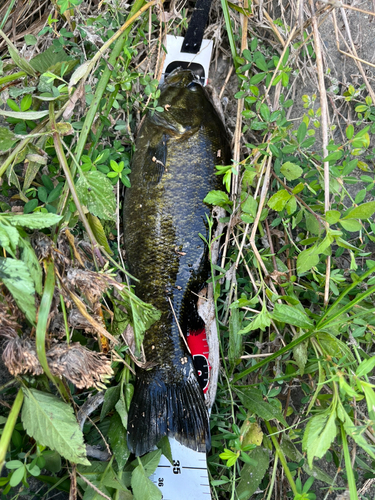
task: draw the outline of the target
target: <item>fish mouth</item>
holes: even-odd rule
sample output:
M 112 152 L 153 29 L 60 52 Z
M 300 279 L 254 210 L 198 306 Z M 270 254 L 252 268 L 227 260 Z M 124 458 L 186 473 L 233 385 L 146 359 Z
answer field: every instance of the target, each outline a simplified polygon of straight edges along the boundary
M 163 89 L 169 86 L 181 88 L 185 87 L 191 89 L 202 87 L 200 82 L 199 75 L 194 74 L 190 69 L 184 69 L 181 67 L 177 67 L 179 68 L 174 69 L 170 74 L 166 76 L 163 84 L 160 89 Z

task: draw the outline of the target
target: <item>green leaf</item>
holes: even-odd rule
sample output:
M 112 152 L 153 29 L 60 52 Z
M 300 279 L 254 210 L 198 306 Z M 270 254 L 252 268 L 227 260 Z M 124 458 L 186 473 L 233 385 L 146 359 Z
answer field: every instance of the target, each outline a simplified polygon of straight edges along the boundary
M 291 181 L 300 178 L 303 172 L 302 168 L 296 164 L 293 163 L 288 161 L 283 164 L 281 168 L 281 172 L 287 180 Z
M 365 395 L 367 407 L 370 419 L 374 421 L 375 415 L 375 393 L 372 386 L 364 381 L 360 381 L 359 384 L 361 387 Z
M 76 420 L 73 409 L 70 405 L 62 401 L 54 395 L 36 390 L 23 387 L 24 397 L 25 395 L 21 417 L 23 425 L 28 435 L 35 439 L 38 444 L 45 446 L 57 451 L 61 456 L 74 463 L 86 465 L 91 465 L 86 456 L 86 451 L 83 439 L 83 435 Z
M 10 150 L 19 139 L 17 139 L 15 135 L 7 128 L 3 127 L 0 127 L 0 153 L 4 153 Z
M 333 224 L 337 223 L 341 216 L 341 213 L 337 210 L 330 210 L 326 212 L 325 217 L 326 215 L 326 220 L 328 223 L 329 224 Z
M 303 120 L 300 125 L 297 132 L 297 139 L 300 145 L 302 143 L 306 135 L 307 129 L 306 123 Z
M 281 190 L 276 193 L 269 199 L 268 204 L 269 207 L 274 210 L 280 212 L 285 208 L 286 204 L 292 196 L 288 192 L 288 191 L 284 189 L 285 190 Z
M 261 72 L 260 73 L 253 75 L 250 80 L 250 83 L 255 85 L 259 83 L 265 78 L 266 74 L 267 73 Z
M 357 232 L 361 230 L 362 228 L 362 224 L 356 219 L 344 219 L 346 220 L 341 219 L 343 220 L 339 220 L 339 224 L 346 230 L 350 232 Z
M 2 31 L 0 29 L 0 35 L 3 37 L 7 44 L 9 53 L 15 64 L 29 75 L 33 77 L 37 76 L 33 68 L 27 60 L 21 56 L 16 47 Z
M 36 292 L 40 295 L 42 294 L 42 286 L 43 272 L 41 266 L 33 248 L 30 243 L 27 239 L 24 238 L 20 240 L 20 247 L 23 248 L 21 259 L 26 265 L 34 282 Z
M 148 453 L 141 458 L 141 461 L 144 468 L 145 473 L 147 477 L 151 476 L 155 471 L 160 461 L 161 456 L 162 452 L 161 449 L 159 449 Z
M 321 458 L 323 457 L 330 447 L 337 434 L 336 417 L 336 412 L 330 409 L 324 413 L 318 415 L 311 418 L 307 424 L 304 435 L 302 446 L 304 451 L 307 451 L 308 462 L 310 467 L 312 467 L 314 457 Z
M 131 483 L 132 488 L 134 497 L 134 500 L 162 500 L 162 493 L 157 487 L 144 473 L 140 465 L 135 468 L 132 474 Z
M 363 436 L 361 429 L 356 427 L 345 410 L 340 401 L 338 404 L 338 415 L 343 424 L 346 434 L 354 440 L 358 446 L 359 446 L 366 452 L 375 460 L 375 451 L 374 447 L 370 445 Z
M 297 202 L 295 197 L 293 196 L 292 196 L 286 205 L 286 210 L 288 214 L 288 215 L 292 215 L 297 209 Z
M 76 184 L 77 193 L 81 201 L 93 215 L 105 220 L 116 220 L 116 210 L 117 204 L 112 185 L 106 175 L 98 171 L 89 171 L 81 174 Z
M 309 342 L 305 341 L 294 347 L 293 352 L 293 356 L 299 368 L 301 376 L 304 374 L 304 371 L 307 360 L 307 347 L 308 343 Z M 303 333 L 302 331 L 298 331 L 296 336 L 294 338 L 296 339 L 302 335 Z
M 362 189 L 356 194 L 355 199 L 355 203 L 358 204 L 362 203 L 362 202 L 365 198 L 367 193 L 366 189 Z
M 37 41 L 37 39 L 34 35 L 26 34 L 24 38 L 25 41 L 27 45 L 36 45 Z
M 113 253 L 110 247 L 103 227 L 99 219 L 95 216 L 91 214 L 87 214 L 87 219 L 96 239 L 99 244 L 102 245 L 105 250 L 111 255 L 113 255 Z
M 268 104 L 262 103 L 260 107 L 260 114 L 265 121 L 268 122 L 269 122 L 270 118 L 270 111 L 267 105 Z
M 214 190 L 209 192 L 203 201 L 208 204 L 213 205 L 225 207 L 226 205 L 231 204 L 231 201 L 230 201 L 228 196 L 225 192 L 216 190 Z
M 17 486 L 22 480 L 24 476 L 26 471 L 26 467 L 23 465 L 18 469 L 17 469 L 13 472 L 9 482 L 10 486 L 13 487 Z
M 269 327 L 271 323 L 270 320 L 270 315 L 268 311 L 265 306 L 264 304 L 260 313 L 256 315 L 249 325 L 248 325 L 237 333 L 241 335 L 242 335 L 254 330 L 260 329 L 264 332 L 268 326 Z
M 236 492 L 238 496 L 239 500 L 248 500 L 257 490 L 268 468 L 269 462 L 269 451 L 263 448 L 259 447 L 253 450 L 252 450 L 249 456 L 257 462 L 257 465 L 245 464 L 241 471 L 241 478 L 236 488 Z
M 10 258 L 0 258 L 0 278 L 12 295 L 18 306 L 25 314 L 27 318 L 31 323 L 35 323 L 36 318 L 35 295 L 35 291 L 34 282 L 27 266 L 23 261 Z
M 104 400 L 101 411 L 100 417 L 100 421 L 102 421 L 105 417 L 115 406 L 120 397 L 121 386 L 120 384 L 118 385 L 113 387 L 109 387 L 105 392 L 104 396 Z
M 243 346 L 242 348 L 243 337 L 239 333 L 241 326 L 239 310 L 240 309 L 236 308 L 231 310 L 229 321 L 229 343 L 228 356 L 229 362 L 234 366 L 242 354 Z
M 293 325 L 299 327 L 309 329 L 313 328 L 314 324 L 313 323 L 304 311 L 294 306 L 288 306 L 290 305 L 276 303 L 273 311 L 270 316 L 277 321 Z
M 48 49 L 32 58 L 30 61 L 30 65 L 37 71 L 42 74 L 48 71 L 54 72 L 59 69 L 64 62 L 69 64 L 68 70 L 73 68 L 71 68 L 72 62 L 74 67 L 77 63 L 77 61 L 72 59 L 63 49 L 57 52 L 55 46 L 51 45 Z M 55 72 L 56 75 L 60 76 L 60 72 Z
M 362 377 L 370 372 L 374 369 L 375 365 L 375 356 L 372 357 L 361 362 L 358 366 L 356 370 L 356 373 L 357 377 Z
M 11 111 L 0 109 L 0 115 L 8 117 L 13 118 L 24 120 L 29 120 L 33 121 L 38 120 L 45 117 L 49 114 L 49 110 L 43 111 L 35 111 L 19 112 Z
M 111 419 L 110 426 L 108 432 L 108 436 L 110 444 L 119 468 L 119 471 L 123 469 L 130 455 L 130 452 L 127 445 L 127 439 L 126 430 L 123 425 L 120 415 L 116 411 Z
M 298 255 L 297 262 L 297 271 L 299 275 L 304 273 L 308 271 L 313 267 L 317 265 L 319 261 L 319 255 L 317 252 L 315 244 L 314 246 L 303 251 Z
M 243 406 L 260 417 L 267 421 L 275 419 L 282 423 L 283 425 L 288 426 L 282 414 L 275 406 L 268 403 L 263 400 L 263 395 L 261 391 L 253 388 L 247 388 L 243 387 L 237 390 L 238 396 Z
M 298 450 L 294 444 L 288 437 L 284 432 L 281 444 L 281 448 L 285 455 L 293 462 L 298 463 L 304 458 L 303 454 Z M 310 468 L 305 460 L 302 469 L 310 476 L 312 476 L 318 480 L 325 482 L 329 485 L 333 485 L 333 478 L 320 469 L 315 465 Z
M 308 230 L 309 231 L 313 234 L 317 235 L 321 233 L 321 228 L 317 219 L 314 215 L 309 212 L 306 211 L 305 214 L 306 226 Z
M 375 212 L 375 201 L 371 201 L 358 206 L 349 211 L 345 217 L 342 219 L 346 219 L 351 218 L 364 220 L 370 218 Z
M 157 447 L 161 450 L 163 455 L 167 458 L 169 462 L 173 465 L 173 460 L 170 443 L 168 438 L 169 437 L 165 436 L 158 442 Z
M 55 214 L 36 212 L 38 213 L 26 214 L 12 214 L 4 213 L 0 214 L 0 218 L 3 217 L 9 223 L 14 226 L 19 226 L 26 227 L 30 229 L 41 229 L 49 227 L 58 223 L 63 217 Z

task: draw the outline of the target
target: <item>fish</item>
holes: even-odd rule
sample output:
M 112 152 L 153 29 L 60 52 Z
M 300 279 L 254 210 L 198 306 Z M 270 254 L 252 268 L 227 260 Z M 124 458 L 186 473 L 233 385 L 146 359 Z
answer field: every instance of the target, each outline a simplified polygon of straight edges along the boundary
M 152 450 L 164 436 L 174 437 L 180 443 L 201 453 L 210 449 L 209 418 L 202 389 L 184 337 L 189 333 L 201 330 L 204 324 L 197 311 L 198 294 L 204 288 L 209 277 L 208 247 L 200 235 L 207 239 L 209 230 L 207 218 L 212 210 L 203 201 L 209 191 L 220 188 L 215 166 L 230 164 L 231 153 L 226 129 L 208 95 L 190 70 L 177 69 L 168 76 L 160 87 L 158 105 L 164 111 L 152 110 L 148 112 L 136 139 L 134 155 L 129 176 L 131 187 L 126 189 L 124 200 L 124 235 L 126 260 L 130 274 L 138 280 L 134 283 L 136 295 L 145 302 L 150 303 L 161 312 L 161 317 L 145 332 L 143 346 L 148 369 L 137 369 L 134 393 L 128 413 L 127 441 L 129 450 L 139 457 Z

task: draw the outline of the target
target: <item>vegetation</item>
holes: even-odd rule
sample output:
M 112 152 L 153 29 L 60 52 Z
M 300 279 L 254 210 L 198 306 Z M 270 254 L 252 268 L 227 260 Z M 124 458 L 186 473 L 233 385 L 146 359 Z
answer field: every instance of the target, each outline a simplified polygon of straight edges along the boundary
M 321 50 L 315 13 L 297 34 L 282 18 L 268 21 L 276 36 L 266 38 L 249 20 L 251 9 L 222 0 L 210 22 L 222 28 L 222 43 L 232 56 L 234 95 L 229 125 L 234 136 L 233 165 L 217 168 L 224 190 L 207 193 L 206 202 L 226 209 L 221 262 L 212 261 L 212 283 L 221 350 L 221 367 L 218 392 L 211 416 L 212 450 L 207 460 L 214 499 L 287 498 L 313 500 L 318 495 L 349 489 L 351 499 L 370 498 L 358 491 L 362 480 L 375 477 L 373 351 L 375 330 L 374 301 L 375 294 L 374 153 L 370 143 L 375 130 L 375 108 L 368 84 L 333 89 L 351 111 L 352 117 L 328 126 Z M 0 260 L 0 332 L 4 340 L 3 360 L 12 376 L 2 387 L 0 457 L 2 498 L 13 498 L 27 491 L 31 475 L 43 486 L 34 497 L 46 498 L 53 489 L 71 493 L 71 497 L 156 500 L 162 498 L 159 490 L 148 478 L 156 468 L 162 453 L 171 458 L 166 439 L 158 450 L 134 461 L 126 447 L 127 414 L 133 390 L 134 364 L 140 362 L 142 335 L 159 313 L 133 295 L 122 259 L 120 210 L 122 188 L 128 185 L 136 127 L 147 110 L 160 112 L 158 83 L 162 59 L 162 32 L 183 33 L 190 12 L 186 9 L 168 16 L 155 1 L 134 0 L 129 13 L 109 1 L 96 13 L 86 12 L 80 0 L 57 0 L 40 32 L 23 37 L 28 50 L 40 53 L 28 61 L 2 30 L 0 36 L 5 42 L 0 61 L 0 162 L 1 187 L 0 242 L 3 254 Z M 289 119 L 289 110 L 296 104 L 289 96 L 304 59 L 318 69 L 320 95 L 303 96 L 304 114 L 297 123 Z M 9 1 L 0 28 L 4 28 L 15 2 Z

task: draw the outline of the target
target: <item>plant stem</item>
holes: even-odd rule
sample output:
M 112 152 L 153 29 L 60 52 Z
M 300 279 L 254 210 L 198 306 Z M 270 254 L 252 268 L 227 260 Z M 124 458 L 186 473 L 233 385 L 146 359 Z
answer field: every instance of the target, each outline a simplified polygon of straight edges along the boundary
M 230 17 L 228 4 L 227 0 L 221 0 L 221 3 L 225 21 L 227 32 L 231 50 L 234 65 L 236 70 L 239 66 L 239 64 L 237 60 L 238 55 L 237 54 L 232 27 Z
M 375 267 L 373 267 L 369 269 L 362 275 L 358 281 L 355 281 L 345 289 L 327 311 L 325 312 L 320 320 L 317 325 L 317 328 L 322 328 L 322 325 L 327 316 L 333 311 L 342 300 L 350 291 L 361 283 L 369 276 L 373 273 L 375 273 Z
M 6 455 L 10 442 L 13 432 L 23 401 L 24 395 L 22 389 L 19 389 L 9 414 L 2 433 L 0 441 L 0 475 L 5 462 Z
M 44 371 L 48 377 L 54 384 L 63 398 L 67 401 L 69 400 L 69 396 L 64 385 L 60 379 L 52 375 L 49 368 L 47 360 L 45 347 L 47 326 L 53 297 L 55 288 L 55 274 L 54 265 L 52 260 L 46 260 L 45 263 L 46 277 L 44 285 L 44 290 L 39 308 L 37 325 L 36 328 L 36 350 L 39 361 L 42 366 Z
M 350 500 L 358 500 L 358 496 L 357 491 L 355 479 L 351 463 L 351 459 L 348 445 L 347 438 L 343 425 L 341 425 L 341 435 L 344 455 L 345 465 L 347 476 L 350 495 Z
M 278 441 L 274 434 L 272 433 L 272 429 L 270 424 L 268 423 L 270 422 L 265 421 L 265 423 L 269 433 L 269 437 L 270 437 L 272 441 L 276 451 L 276 456 L 278 456 L 283 467 L 286 476 L 288 480 L 294 495 L 297 495 L 298 492 L 294 481 L 288 466 L 286 460 L 284 453 L 282 451 Z

